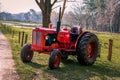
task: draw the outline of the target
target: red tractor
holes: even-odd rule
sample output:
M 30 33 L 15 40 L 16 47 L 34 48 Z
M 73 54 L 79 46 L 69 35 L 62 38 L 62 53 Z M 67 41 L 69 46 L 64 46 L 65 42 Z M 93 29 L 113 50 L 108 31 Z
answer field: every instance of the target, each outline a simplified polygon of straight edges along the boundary
M 30 62 L 32 58 L 34 53 L 32 52 L 37 52 L 41 53 L 50 54 L 49 63 L 49 68 L 52 69 L 58 68 L 60 63 L 61 59 L 67 59 L 69 55 L 77 55 L 77 59 L 80 64 L 83 65 L 92 65 L 95 61 L 97 57 L 98 55 L 99 57 L 99 43 L 98 39 L 96 35 L 90 32 L 83 32 L 81 28 L 77 27 L 73 27 L 69 30 L 66 29 L 60 30 L 61 21 L 60 23 L 61 10 L 59 16 L 59 21 L 57 23 L 57 29 L 55 30 L 56 29 L 40 28 L 36 28 L 32 30 L 32 44 L 25 44 L 22 49 L 21 52 L 21 60 L 24 62 Z

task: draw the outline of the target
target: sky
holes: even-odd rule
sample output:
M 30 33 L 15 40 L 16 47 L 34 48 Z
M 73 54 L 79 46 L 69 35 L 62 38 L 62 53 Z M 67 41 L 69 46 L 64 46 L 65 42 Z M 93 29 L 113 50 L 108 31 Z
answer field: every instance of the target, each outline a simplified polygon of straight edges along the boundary
M 1 11 L 9 12 L 10 13 L 14 13 L 12 14 L 16 13 L 27 12 L 30 10 L 28 9 L 33 9 L 37 11 L 40 11 L 40 9 L 36 3 L 35 0 L 0 0 L 0 2 L 1 6 L 0 7 L 1 7 L 0 10 Z M 71 2 L 70 2 L 68 3 L 67 4 L 66 11 L 71 11 L 72 10 L 71 7 L 72 6 L 76 3 L 74 2 L 75 3 Z M 58 3 L 53 7 L 56 7 L 58 5 L 62 5 L 62 3 Z M 76 4 L 77 3 L 79 3 L 77 2 L 82 3 L 82 0 L 77 0 Z

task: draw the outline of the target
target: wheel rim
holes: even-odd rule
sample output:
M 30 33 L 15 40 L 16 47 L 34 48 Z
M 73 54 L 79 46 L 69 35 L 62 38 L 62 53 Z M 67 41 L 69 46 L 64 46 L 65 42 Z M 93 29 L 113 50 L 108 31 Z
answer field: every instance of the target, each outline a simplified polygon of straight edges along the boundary
M 87 48 L 87 56 L 90 58 L 92 58 L 94 54 L 94 45 L 93 44 L 89 44 Z
M 58 54 L 55 56 L 54 65 L 55 67 L 59 67 L 58 66 L 60 62 L 60 54 Z

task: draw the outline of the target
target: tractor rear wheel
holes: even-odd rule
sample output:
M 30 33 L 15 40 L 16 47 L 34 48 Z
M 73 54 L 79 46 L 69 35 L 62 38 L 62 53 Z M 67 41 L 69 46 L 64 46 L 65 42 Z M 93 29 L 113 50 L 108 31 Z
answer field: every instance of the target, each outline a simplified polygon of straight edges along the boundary
M 99 43 L 98 39 L 96 35 L 92 33 L 85 33 L 79 40 L 77 47 L 77 58 L 78 62 L 82 65 L 90 65 L 94 64 L 95 61 L 99 52 Z
M 60 63 L 61 57 L 61 53 L 58 49 L 54 49 L 51 53 L 49 60 L 49 67 L 50 69 L 54 69 L 58 68 Z
M 21 54 L 21 60 L 24 62 L 30 62 L 33 57 L 33 51 L 31 49 L 31 44 L 26 44 L 22 47 Z

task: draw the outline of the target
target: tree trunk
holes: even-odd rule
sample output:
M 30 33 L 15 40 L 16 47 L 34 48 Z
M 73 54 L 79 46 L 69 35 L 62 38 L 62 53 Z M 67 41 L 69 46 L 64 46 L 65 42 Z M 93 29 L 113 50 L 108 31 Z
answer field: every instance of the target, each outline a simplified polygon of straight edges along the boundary
M 51 4 L 51 0 L 35 0 L 42 12 L 42 21 L 43 27 L 48 28 L 49 26 L 50 21 L 51 22 L 50 18 L 52 9 L 52 6 L 58 1 L 56 0 L 52 3 L 54 4 Z
M 42 17 L 43 15 L 42 19 L 43 23 L 43 27 L 48 28 L 49 27 L 49 23 L 52 21 L 50 19 L 51 11 L 47 12 L 46 10 L 42 12 Z
M 44 8 L 46 9 L 42 10 L 42 17 L 43 15 L 42 19 L 43 23 L 43 27 L 48 28 L 49 26 L 50 21 L 51 22 L 50 18 L 52 9 L 51 0 L 47 0 L 46 2 L 45 0 L 45 7 Z
M 62 20 L 65 9 L 66 3 L 67 0 L 64 0 L 63 7 L 61 15 L 60 22 Z
M 118 31 L 120 34 L 120 11 L 119 9 L 119 13 L 118 24 Z
M 88 22 L 88 18 L 86 18 L 86 30 L 88 30 L 89 26 Z

